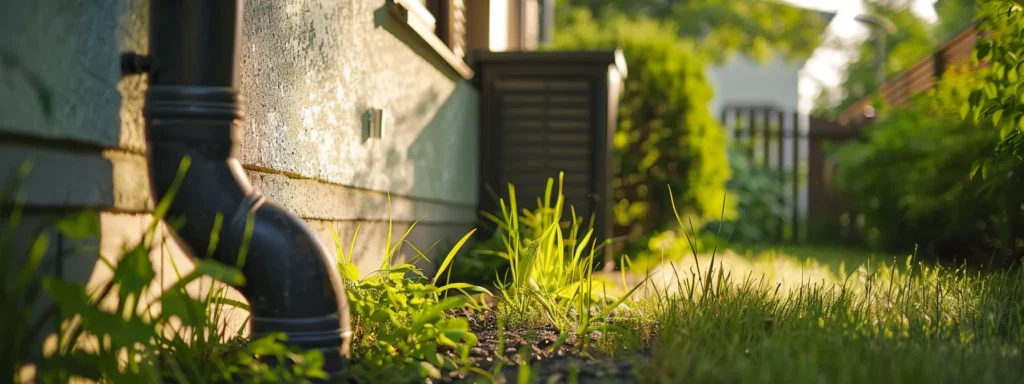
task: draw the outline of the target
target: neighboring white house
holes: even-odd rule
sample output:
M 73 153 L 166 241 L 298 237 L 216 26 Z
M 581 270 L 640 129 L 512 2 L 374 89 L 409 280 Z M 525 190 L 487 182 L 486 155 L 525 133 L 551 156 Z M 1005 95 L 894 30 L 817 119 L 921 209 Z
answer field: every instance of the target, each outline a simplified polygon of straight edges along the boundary
M 728 105 L 763 106 L 773 106 L 785 111 L 797 111 L 799 99 L 799 84 L 800 72 L 806 60 L 788 61 L 781 55 L 772 58 L 769 62 L 762 64 L 742 55 L 737 55 L 724 64 L 710 68 L 707 76 L 715 91 L 711 106 L 714 116 L 721 116 L 722 108 Z
M 799 87 L 804 65 L 809 57 L 789 60 L 780 53 L 763 64 L 739 53 L 722 65 L 711 67 L 708 72 L 708 79 L 715 89 L 715 94 L 710 106 L 715 116 L 721 116 L 722 108 L 726 106 L 746 106 L 773 107 L 789 112 L 797 111 L 801 97 Z M 813 11 L 807 10 L 808 17 L 820 17 L 825 19 L 827 25 L 834 18 L 835 13 Z

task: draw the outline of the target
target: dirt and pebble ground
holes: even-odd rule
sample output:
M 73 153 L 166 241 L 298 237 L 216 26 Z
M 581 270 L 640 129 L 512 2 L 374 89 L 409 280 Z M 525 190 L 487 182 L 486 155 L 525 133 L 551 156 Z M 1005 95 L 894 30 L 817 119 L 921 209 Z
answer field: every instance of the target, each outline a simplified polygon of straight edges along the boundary
M 557 347 L 559 333 L 553 326 L 536 329 L 505 329 L 500 336 L 498 324 L 493 310 L 482 313 L 469 315 L 471 330 L 478 336 L 479 344 L 470 350 L 470 358 L 473 366 L 492 373 L 498 364 L 503 364 L 501 371 L 506 383 L 517 383 L 521 365 L 524 361 L 530 364 L 531 382 L 542 383 L 635 383 L 634 364 L 635 359 L 643 357 L 643 352 L 629 358 L 603 356 L 583 357 L 579 355 L 578 341 L 573 337 L 568 338 L 561 346 Z M 459 377 L 456 373 L 452 373 L 446 382 L 479 382 L 479 376 L 470 375 L 465 377 Z M 595 333 L 590 336 L 592 340 L 599 338 L 599 334 Z M 504 346 L 499 339 L 503 334 Z

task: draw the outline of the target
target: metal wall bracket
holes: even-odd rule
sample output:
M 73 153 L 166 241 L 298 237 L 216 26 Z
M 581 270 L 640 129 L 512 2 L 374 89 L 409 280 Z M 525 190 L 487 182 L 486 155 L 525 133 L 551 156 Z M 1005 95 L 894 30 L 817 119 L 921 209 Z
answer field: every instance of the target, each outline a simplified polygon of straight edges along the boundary
M 370 108 L 364 113 L 363 122 L 363 143 L 371 139 L 382 139 L 385 133 L 386 128 L 385 123 L 385 114 L 383 109 L 377 108 Z
M 120 64 L 122 76 L 137 74 L 148 73 L 152 68 L 152 60 L 150 56 L 140 54 L 133 52 L 122 52 L 120 59 Z

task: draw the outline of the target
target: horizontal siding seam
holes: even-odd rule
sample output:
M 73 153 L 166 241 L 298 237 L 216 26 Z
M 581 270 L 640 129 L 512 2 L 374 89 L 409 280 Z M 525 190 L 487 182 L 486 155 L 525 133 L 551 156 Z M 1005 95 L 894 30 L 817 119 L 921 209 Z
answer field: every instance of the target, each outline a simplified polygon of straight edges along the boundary
M 110 148 L 79 140 L 48 138 L 0 131 L 0 146 L 8 146 L 34 149 L 42 151 L 65 152 L 63 153 L 102 156 L 113 162 L 118 161 L 145 160 L 145 153 L 122 148 Z M 294 180 L 304 180 L 313 181 L 332 188 L 342 188 L 354 191 L 376 194 L 380 196 L 389 196 L 388 192 L 340 184 L 312 177 L 308 177 L 292 172 L 272 169 L 255 165 L 243 165 L 243 169 L 261 174 L 282 176 Z M 413 202 L 429 203 L 452 207 L 471 209 L 476 209 L 476 204 L 432 198 L 428 198 L 404 194 L 390 194 L 390 197 L 407 199 Z M 70 205 L 66 208 L 101 208 L 121 212 L 146 212 L 141 210 L 115 206 L 93 205 Z M 43 208 L 50 208 L 43 206 L 39 206 Z

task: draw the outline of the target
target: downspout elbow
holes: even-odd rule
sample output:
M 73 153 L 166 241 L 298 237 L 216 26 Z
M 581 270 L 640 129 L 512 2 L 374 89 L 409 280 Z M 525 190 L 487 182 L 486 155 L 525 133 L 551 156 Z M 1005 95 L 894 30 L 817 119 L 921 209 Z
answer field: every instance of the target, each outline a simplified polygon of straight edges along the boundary
M 241 19 L 241 0 L 150 0 L 150 57 L 149 86 L 144 109 L 151 185 L 155 200 L 163 199 L 178 176 L 179 165 L 187 156 L 191 163 L 171 201 L 166 217 L 168 221 L 185 220 L 175 234 L 183 248 L 195 257 L 209 257 L 229 265 L 240 265 L 247 282 L 239 290 L 249 303 L 251 315 L 250 325 L 253 338 L 278 331 L 287 334 L 287 343 L 308 349 L 318 349 L 324 352 L 325 370 L 330 374 L 341 373 L 349 353 L 350 332 L 346 297 L 342 281 L 332 259 L 313 233 L 301 219 L 262 197 L 251 185 L 238 160 L 242 115 L 236 72 Z M 211 247 L 211 234 L 219 228 L 216 242 Z

